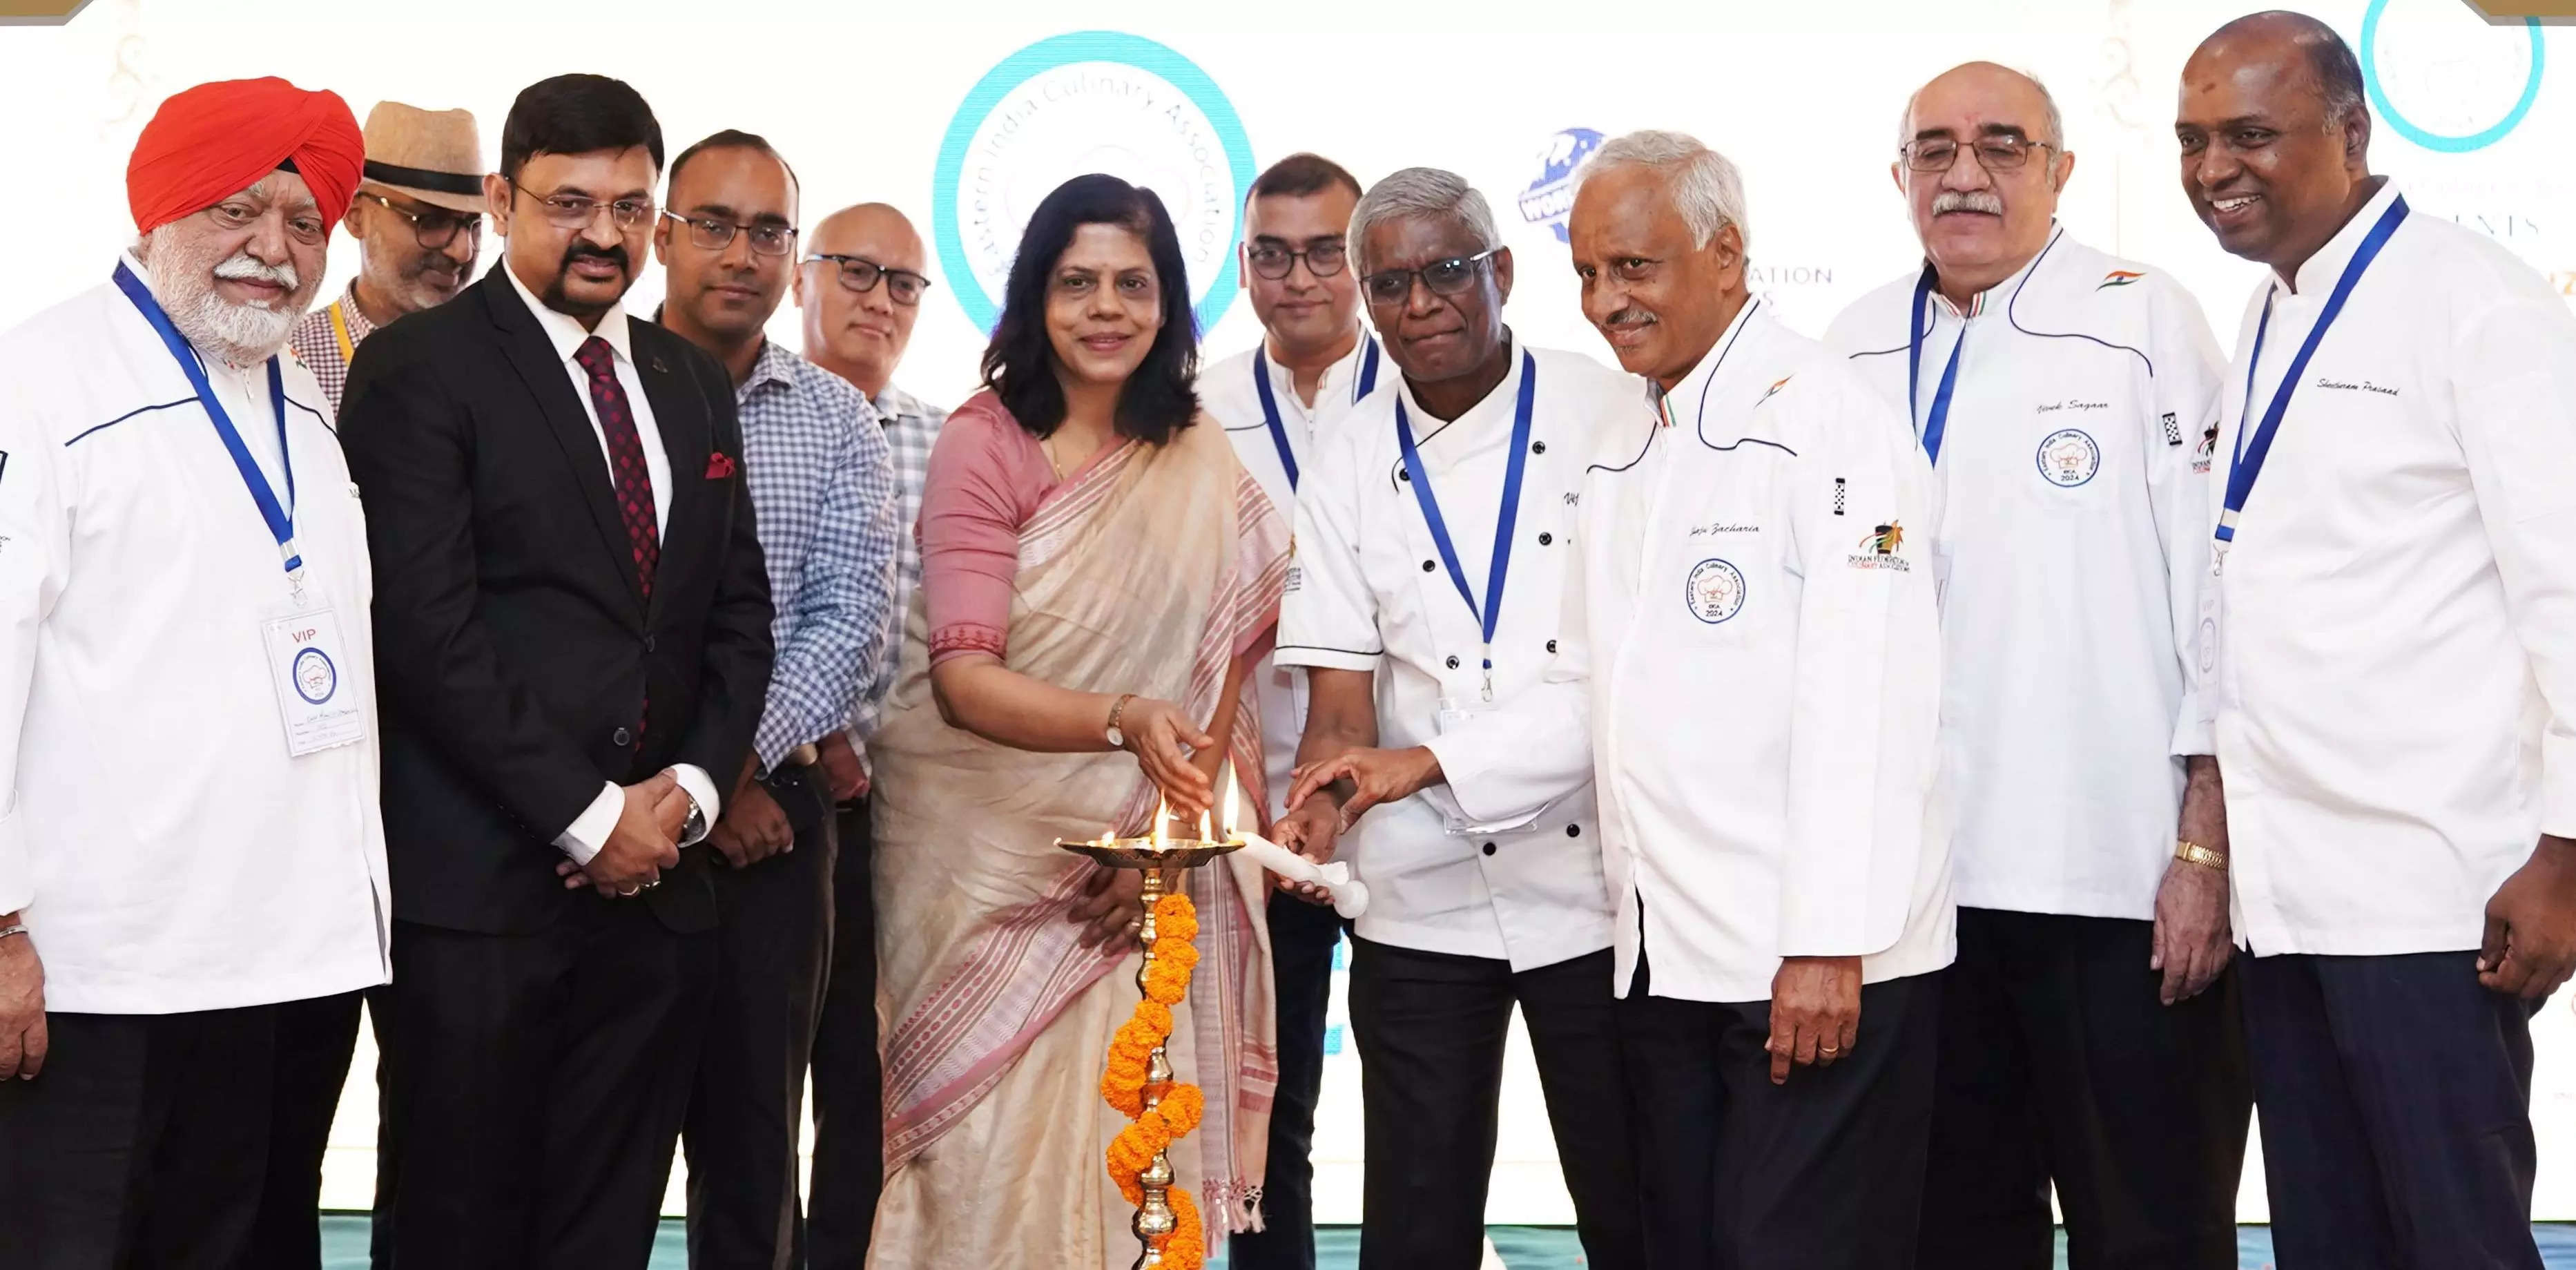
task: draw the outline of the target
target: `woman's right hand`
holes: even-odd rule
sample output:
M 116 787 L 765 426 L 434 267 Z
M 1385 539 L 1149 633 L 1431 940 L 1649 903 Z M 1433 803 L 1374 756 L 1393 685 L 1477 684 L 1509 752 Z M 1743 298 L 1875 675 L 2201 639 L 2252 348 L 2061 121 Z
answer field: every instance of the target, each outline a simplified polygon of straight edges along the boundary
M 1120 728 L 1126 742 L 1124 748 L 1136 757 L 1144 773 L 1158 786 L 1173 815 L 1187 821 L 1213 808 L 1212 780 L 1191 762 L 1193 753 L 1207 751 L 1216 742 L 1194 725 L 1180 707 L 1168 701 L 1139 697 L 1129 700 L 1120 716 Z

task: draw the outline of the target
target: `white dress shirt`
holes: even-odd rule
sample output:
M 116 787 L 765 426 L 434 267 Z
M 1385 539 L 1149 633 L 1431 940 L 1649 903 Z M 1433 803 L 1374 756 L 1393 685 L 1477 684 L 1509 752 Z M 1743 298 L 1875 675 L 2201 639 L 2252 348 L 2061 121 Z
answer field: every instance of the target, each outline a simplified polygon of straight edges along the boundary
M 173 354 L 123 292 L 110 282 L 81 293 L 0 337 L 0 854 L 0 913 L 21 909 L 46 969 L 48 1008 L 79 1013 L 160 1014 L 261 1005 L 341 993 L 387 982 L 387 892 L 369 608 L 373 592 L 362 514 L 317 384 L 291 357 L 281 362 L 287 444 L 282 453 L 264 365 L 244 375 L 210 363 L 208 381 L 282 501 L 291 454 L 295 542 L 305 563 L 304 600 L 297 604 L 272 534 Z M 363 740 L 291 757 L 264 625 L 327 606 L 337 622 L 339 688 L 366 706 Z
M 631 351 L 630 321 L 621 304 L 612 305 L 593 328 L 585 329 L 576 318 L 546 307 L 505 262 L 502 270 L 556 348 L 567 375 L 598 440 L 607 472 L 615 472 L 615 462 L 591 392 L 589 373 L 573 358 L 594 335 L 611 348 L 615 374 L 628 400 L 653 492 L 657 537 L 667 532 L 672 486 L 671 468 L 651 405 L 635 369 Z M 586 865 L 609 840 L 623 808 L 623 792 L 614 782 L 604 782 L 601 794 L 553 841 L 576 863 Z M 670 770 L 701 816 L 698 832 L 679 843 L 685 847 L 703 839 L 719 815 L 720 798 L 708 773 L 693 764 L 675 764 Z
M 1247 350 L 1204 367 L 1197 380 L 1202 408 L 1223 427 L 1241 462 L 1283 514 L 1293 515 L 1297 489 L 1267 422 L 1253 372 L 1255 350 Z M 1371 337 L 1364 333 L 1351 352 L 1324 370 L 1311 406 L 1294 392 L 1291 371 L 1264 357 L 1288 452 L 1302 477 L 1312 461 L 1318 439 L 1329 434 L 1361 397 L 1362 367 L 1375 355 L 1381 383 L 1396 376 Z M 1302 669 L 1277 665 L 1273 654 L 1255 668 L 1271 819 L 1282 816 L 1308 708 L 1306 679 Z
M 2543 277 L 2485 236 L 2418 209 L 2395 230 L 2306 367 L 2224 557 L 2211 689 L 2232 846 L 2236 933 L 2257 954 L 2369 955 L 2476 949 L 2491 893 L 2530 856 L 2540 833 L 2576 836 L 2576 519 L 2576 319 Z M 2211 500 L 2213 530 L 2245 412 L 2246 378 L 2266 297 L 2273 307 L 2252 381 L 2256 425 L 2349 260 L 2398 193 L 2392 181 L 2297 272 L 2295 292 L 2270 277 L 2249 303 L 2225 389 Z
M 2025 267 L 1960 308 L 1932 291 L 1913 399 L 1915 433 L 1926 431 L 1952 354 L 1960 358 L 1933 477 L 1939 518 L 1927 543 L 1942 584 L 1945 678 L 1941 756 L 1956 815 L 1956 899 L 1965 907 L 2149 921 L 2174 844 L 2185 776 L 2180 756 L 2210 753 L 2209 727 L 2196 694 L 2199 587 L 2208 570 L 2207 488 L 2222 358 L 2196 301 L 2167 275 L 2086 247 L 2059 230 Z M 1921 275 L 1911 274 L 1865 296 L 1836 320 L 1825 341 L 1902 411 L 1908 407 L 1909 326 Z
M 1642 951 L 1655 996 L 1707 1002 L 1765 1001 L 1783 956 L 1861 956 L 1867 983 L 1943 969 L 1955 956 L 1946 811 L 1936 793 L 1941 648 L 1928 542 L 1909 531 L 1930 519 L 1928 475 L 1897 410 L 1756 300 L 1656 411 L 1641 404 L 1602 436 L 1588 459 L 1567 593 L 1568 643 L 1539 688 L 1438 747 L 1449 786 L 1474 815 L 1503 815 L 1579 781 L 1597 780 L 1603 807 L 1602 851 L 1617 904 L 1616 991 L 1626 996 Z
M 1482 606 L 1521 381 L 1523 348 L 1514 340 L 1511 372 L 1482 400 L 1448 424 L 1425 413 L 1396 373 L 1323 440 L 1298 498 L 1295 559 L 1282 609 L 1277 659 L 1281 665 L 1373 672 L 1380 746 L 1405 749 L 1438 740 L 1443 700 L 1480 703 L 1482 625 L 1450 580 L 1403 468 L 1395 426 L 1396 404 L 1403 402 L 1463 571 Z M 1343 837 L 1339 853 L 1371 887 L 1372 903 L 1355 927 L 1362 938 L 1409 949 L 1509 960 L 1516 972 L 1550 965 L 1609 946 L 1611 909 L 1602 878 L 1591 787 L 1587 782 L 1536 810 L 1535 819 L 1508 831 L 1452 835 L 1446 828 L 1458 805 L 1442 787 L 1370 811 Z M 1580 355 L 1538 348 L 1531 440 L 1492 658 L 1493 700 L 1502 704 L 1538 683 L 1573 624 L 1559 610 L 1577 487 L 1595 436 L 1641 413 L 1633 381 Z

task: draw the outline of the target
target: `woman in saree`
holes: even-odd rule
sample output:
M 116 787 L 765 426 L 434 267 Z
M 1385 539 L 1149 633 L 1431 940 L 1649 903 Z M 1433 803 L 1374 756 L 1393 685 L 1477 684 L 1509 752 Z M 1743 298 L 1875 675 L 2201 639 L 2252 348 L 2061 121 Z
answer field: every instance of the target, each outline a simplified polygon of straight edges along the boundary
M 948 417 L 930 460 L 920 523 L 924 581 L 910 614 L 897 687 L 871 748 L 888 1173 L 870 1257 L 874 1267 L 1128 1267 L 1138 1251 L 1103 1152 L 1125 1120 L 1098 1091 L 1106 1048 L 1137 1000 L 1139 874 L 1101 869 L 1054 842 L 1148 833 L 1159 802 L 1171 804 L 1177 836 L 1213 805 L 1222 760 L 1251 782 L 1241 805 L 1265 808 L 1256 709 L 1244 678 L 1270 641 L 1286 569 L 1287 526 L 1196 408 L 1196 338 L 1176 230 L 1157 196 L 1108 175 L 1069 180 L 1036 208 L 1008 278 L 1003 314 L 981 363 L 987 388 Z M 1207 1094 L 1202 1127 L 1170 1150 L 1178 1181 L 1196 1196 L 1210 1246 L 1255 1220 L 1276 1062 L 1262 876 L 1230 857 L 1176 877 L 1198 907 L 1200 960 L 1168 1045 L 1175 1070 Z

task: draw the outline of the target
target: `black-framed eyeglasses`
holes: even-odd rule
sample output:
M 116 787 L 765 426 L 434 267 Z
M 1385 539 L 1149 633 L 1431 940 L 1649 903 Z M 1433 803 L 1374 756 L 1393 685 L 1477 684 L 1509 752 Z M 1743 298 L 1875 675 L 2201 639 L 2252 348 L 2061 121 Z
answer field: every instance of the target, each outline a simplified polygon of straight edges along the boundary
M 606 201 L 582 195 L 555 194 L 541 195 L 518 186 L 510 180 L 514 192 L 525 193 L 542 205 L 544 218 L 558 229 L 583 230 L 593 224 L 603 209 L 607 211 L 614 225 L 621 230 L 630 230 L 654 217 L 655 205 L 652 200 L 628 198 Z
M 721 251 L 733 245 L 733 235 L 751 234 L 751 249 L 765 256 L 785 256 L 796 244 L 796 227 L 792 225 L 740 225 L 710 216 L 683 216 L 677 212 L 661 213 L 689 227 L 689 240 L 704 251 Z
M 1402 304 L 1410 295 L 1416 277 L 1432 295 L 1447 296 L 1462 293 L 1472 285 L 1480 268 L 1504 248 L 1494 247 L 1471 256 L 1451 258 L 1435 261 L 1419 269 L 1393 269 L 1368 274 L 1361 281 L 1368 302 L 1374 305 Z
M 357 197 L 375 200 L 390 213 L 408 222 L 420 247 L 431 250 L 443 249 L 453 242 L 459 231 L 479 241 L 485 218 L 479 213 L 460 213 L 445 209 L 429 208 L 413 211 L 395 204 L 384 196 L 362 190 Z
M 2026 164 L 2032 151 L 2042 149 L 2059 150 L 2053 143 L 2031 140 L 2012 134 L 1995 134 L 1976 138 L 1966 149 L 1972 150 L 1981 166 L 1990 173 L 2018 170 Z M 1932 137 L 1912 140 L 1899 148 L 1910 170 L 1921 173 L 1945 173 L 1954 166 L 1963 147 L 1953 137 Z
M 897 303 L 907 306 L 916 306 L 932 283 L 926 276 L 907 270 L 888 267 L 860 256 L 817 253 L 806 258 L 806 263 L 828 262 L 836 266 L 841 285 L 850 292 L 861 294 L 872 291 L 883 279 L 890 298 Z
M 1294 251 L 1280 245 L 1263 244 L 1250 247 L 1246 253 L 1250 268 L 1257 276 L 1270 280 L 1286 279 L 1292 272 L 1301 258 L 1312 275 L 1319 278 L 1335 276 L 1343 272 L 1347 259 L 1347 244 L 1341 241 L 1327 241 L 1313 246 L 1304 251 Z

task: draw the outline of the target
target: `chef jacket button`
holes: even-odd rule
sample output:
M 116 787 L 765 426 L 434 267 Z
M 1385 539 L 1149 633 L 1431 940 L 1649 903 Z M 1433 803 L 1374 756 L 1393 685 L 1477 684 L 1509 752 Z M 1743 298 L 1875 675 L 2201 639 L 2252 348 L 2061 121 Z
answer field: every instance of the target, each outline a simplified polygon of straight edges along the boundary
M 1551 545 L 1553 540 L 1552 534 L 1547 532 L 1543 532 L 1538 535 L 1538 541 L 1541 546 Z
M 1489 857 L 1495 855 L 1497 850 L 1496 844 L 1492 842 L 1487 842 L 1482 845 L 1481 851 L 1484 855 Z
M 1546 446 L 1544 441 L 1534 441 L 1531 448 L 1533 454 L 1544 454 L 1546 450 Z
M 621 747 L 630 745 L 634 739 L 629 728 L 623 727 L 617 727 L 612 734 L 612 743 Z
M 1552 639 L 1546 642 L 1545 648 L 1548 653 L 1553 654 L 1558 651 L 1558 641 Z
M 1446 666 L 1450 669 L 1457 669 L 1460 663 L 1458 656 L 1452 655 L 1446 658 Z
M 1579 824 L 1569 824 L 1566 829 L 1567 836 L 1572 837 L 1579 837 L 1581 832 Z
M 1401 481 L 1409 482 L 1410 478 L 1410 474 L 1409 469 L 1404 469 L 1400 468 L 1397 473 L 1397 478 Z
M 1435 562 L 1431 560 L 1425 560 L 1422 565 L 1423 572 L 1431 572 L 1435 570 L 1436 566 Z

